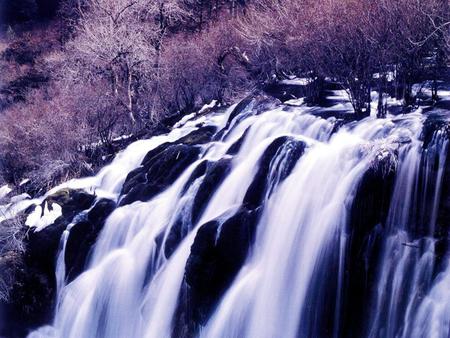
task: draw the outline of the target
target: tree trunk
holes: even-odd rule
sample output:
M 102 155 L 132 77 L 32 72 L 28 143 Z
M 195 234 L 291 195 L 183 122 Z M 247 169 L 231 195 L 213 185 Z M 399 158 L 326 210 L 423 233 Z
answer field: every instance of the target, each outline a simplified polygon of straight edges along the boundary
M 379 118 L 385 118 L 386 116 L 386 112 L 383 95 L 384 94 L 385 82 L 386 80 L 385 73 L 380 73 L 380 76 L 378 82 L 378 97 L 377 116 Z
M 132 84 L 132 73 L 131 69 L 127 66 L 127 92 L 127 107 L 129 112 L 129 116 L 131 121 L 133 125 L 137 122 L 136 121 L 133 111 L 133 103 Z

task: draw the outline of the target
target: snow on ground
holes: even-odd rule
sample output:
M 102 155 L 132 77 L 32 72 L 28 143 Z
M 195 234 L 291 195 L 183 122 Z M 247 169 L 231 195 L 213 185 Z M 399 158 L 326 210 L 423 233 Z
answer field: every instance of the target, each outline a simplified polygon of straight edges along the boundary
M 116 141 L 125 140 L 130 138 L 134 135 L 132 134 L 128 134 L 126 135 L 122 135 L 112 139 L 112 141 Z
M 285 105 L 294 106 L 302 106 L 304 103 L 305 98 L 300 98 L 298 99 L 294 99 L 288 100 L 284 102 Z
M 4 220 L 11 219 L 17 216 L 21 212 L 25 210 L 32 205 L 39 203 L 41 201 L 38 199 L 23 199 L 18 202 L 14 203 L 9 203 L 5 205 L 0 205 L 0 223 L 4 221 Z
M 296 85 L 305 86 L 310 84 L 313 80 L 314 79 L 308 78 L 299 78 L 293 77 L 295 78 L 287 79 L 280 81 L 281 84 L 292 85 Z
M 395 72 L 390 71 L 386 73 L 385 74 L 385 75 L 387 82 L 391 82 L 394 81 L 395 77 Z M 380 74 L 378 73 L 374 73 L 373 76 L 374 79 L 378 79 L 380 76 Z
M 51 224 L 59 217 L 62 215 L 62 208 L 56 203 L 52 203 L 49 208 L 48 202 L 45 202 L 44 207 L 40 205 L 36 206 L 34 210 L 27 218 L 25 224 L 30 227 L 36 227 L 35 231 L 39 231 Z
M 181 120 L 176 123 L 173 128 L 178 128 L 182 126 L 187 122 L 192 119 L 196 116 L 196 114 L 195 112 L 184 116 Z
M 7 196 L 12 190 L 8 185 L 2 185 L 4 186 L 0 187 L 0 200 Z
M 30 195 L 26 193 L 22 193 L 22 194 L 17 195 L 10 198 L 10 203 L 14 204 L 27 199 L 31 199 L 31 197 Z
M 30 183 L 30 179 L 26 178 L 27 179 L 23 179 L 19 184 L 19 186 L 22 186 L 28 183 L 29 181 Z
M 199 111 L 198 114 L 201 114 L 205 112 L 205 111 L 214 107 L 217 105 L 217 100 L 212 100 L 209 104 L 205 104 Z
M 333 95 L 329 95 L 325 98 L 328 100 L 337 100 L 345 102 L 350 102 L 349 96 L 347 91 L 343 90 L 333 90 L 329 92 L 333 93 L 331 94 Z

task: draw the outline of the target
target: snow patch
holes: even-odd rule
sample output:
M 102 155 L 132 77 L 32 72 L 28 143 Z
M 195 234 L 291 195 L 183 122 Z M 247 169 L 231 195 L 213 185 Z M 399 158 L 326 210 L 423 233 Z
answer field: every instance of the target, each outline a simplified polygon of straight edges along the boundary
M 6 205 L 0 205 L 0 222 L 3 222 L 5 220 L 11 219 L 15 217 L 21 212 L 25 210 L 32 205 L 37 203 L 39 200 L 24 199 L 16 203 L 9 203 Z
M 14 204 L 27 199 L 31 199 L 31 197 L 30 195 L 26 193 L 22 193 L 22 194 L 11 197 L 10 202 L 10 203 Z
M 47 226 L 53 223 L 56 219 L 62 215 L 62 207 L 56 203 L 52 204 L 50 209 L 46 201 L 43 209 L 41 205 L 36 206 L 33 212 L 28 216 L 25 224 L 30 227 L 36 227 L 35 231 L 39 231 L 43 229 Z
M 130 138 L 134 135 L 132 134 L 128 134 L 126 135 L 122 135 L 112 139 L 112 141 L 116 141 L 125 140 Z
M 285 105 L 294 106 L 302 106 L 304 103 L 305 98 L 300 98 L 298 99 L 294 99 L 288 100 L 284 102 Z
M 198 113 L 201 114 L 207 110 L 212 108 L 216 106 L 217 104 L 217 100 L 212 100 L 209 104 L 205 104 L 199 111 Z
M 282 84 L 291 85 L 305 86 L 310 84 L 313 80 L 314 79 L 308 78 L 294 78 L 290 79 L 286 79 L 279 82 Z
M 26 178 L 27 179 L 23 179 L 19 184 L 19 186 L 22 186 L 28 183 L 29 181 L 30 183 L 30 179 Z
M 2 199 L 12 191 L 12 189 L 7 185 L 3 185 L 5 186 L 0 187 L 0 200 Z
M 182 126 L 188 121 L 196 116 L 196 112 L 189 114 L 185 116 L 179 121 L 176 124 L 175 123 L 173 128 L 178 128 Z

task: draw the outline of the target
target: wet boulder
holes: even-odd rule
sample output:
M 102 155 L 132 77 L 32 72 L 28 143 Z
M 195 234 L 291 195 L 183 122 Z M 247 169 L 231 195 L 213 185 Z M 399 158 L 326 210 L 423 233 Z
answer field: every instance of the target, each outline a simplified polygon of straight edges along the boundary
M 123 193 L 128 191 L 121 201 L 120 205 L 130 204 L 136 201 L 147 201 L 165 189 L 177 179 L 188 166 L 198 159 L 200 152 L 200 147 L 181 144 L 169 145 L 160 153 L 155 153 L 152 151 L 151 157 L 147 155 L 143 162 L 142 167 L 137 170 L 125 181 Z M 145 173 L 145 181 L 142 182 L 143 178 L 142 173 Z M 135 185 L 130 184 L 130 180 L 135 181 Z
M 427 148 L 430 143 L 433 139 L 434 135 L 436 131 L 440 131 L 446 134 L 450 139 L 450 123 L 448 120 L 448 112 L 444 111 L 439 111 L 439 110 L 435 112 L 428 115 L 423 125 L 421 134 L 421 138 L 423 141 L 423 148 Z
M 76 278 L 84 269 L 88 260 L 91 251 L 105 223 L 106 219 L 115 208 L 117 204 L 113 201 L 105 198 L 98 200 L 95 205 L 80 222 L 76 223 L 71 229 L 66 245 L 65 259 L 67 278 L 68 282 L 69 282 Z
M 15 252 L 13 258 L 10 254 L 4 255 L 0 258 L 0 265 L 7 264 L 9 269 L 5 270 L 0 266 L 0 273 L 4 274 L 8 274 L 14 278 L 14 284 L 9 291 L 9 298 L 7 301 L 1 300 L 0 305 L 4 321 L 0 327 L 0 335 L 8 337 L 21 337 L 26 336 L 28 330 L 38 327 L 47 323 L 52 320 L 52 315 L 55 304 L 55 297 L 56 283 L 54 273 L 55 256 L 58 249 L 59 239 L 65 226 L 61 217 L 54 225 L 47 227 L 45 232 L 39 233 L 30 232 L 27 241 L 25 252 Z M 12 257 L 15 261 L 11 261 Z
M 63 189 L 45 198 L 45 202 L 51 208 L 55 203 L 61 206 L 63 214 L 52 223 L 39 231 L 30 228 L 24 240 L 25 248 L 20 254 L 20 265 L 15 271 L 15 283 L 11 291 L 10 300 L 5 306 L 5 317 L 8 323 L 4 329 L 11 336 L 25 336 L 28 330 L 41 326 L 51 321 L 55 303 L 55 293 L 56 289 L 55 268 L 58 251 L 62 234 L 72 220 L 74 216 L 91 207 L 96 197 L 81 190 Z
M 63 189 L 51 195 L 46 198 L 43 203 L 47 203 L 50 209 L 54 203 L 61 205 L 62 215 L 56 219 L 54 223 L 47 226 L 39 231 L 30 231 L 26 240 L 26 255 L 40 264 L 44 270 L 50 272 L 54 271 L 54 264 L 62 233 L 70 223 L 74 216 L 85 210 L 90 208 L 95 200 L 95 196 L 81 190 Z
M 436 244 L 436 272 L 441 271 L 445 267 L 446 259 L 445 259 L 450 251 L 450 180 L 450 146 L 447 146 L 446 161 L 443 165 L 442 184 L 436 223 L 436 229 L 435 236 L 437 241 Z
M 131 189 L 142 183 L 146 183 L 146 170 L 148 169 L 146 165 L 148 163 L 155 157 L 159 154 L 163 153 L 167 148 L 173 145 L 172 143 L 166 142 L 149 151 L 144 158 L 141 165 L 137 168 L 128 173 L 128 174 L 122 187 L 121 196 L 129 193 Z
M 356 190 L 350 210 L 348 230 L 348 243 L 345 266 L 346 272 L 343 287 L 343 291 L 346 296 L 343 306 L 342 330 L 344 336 L 362 336 L 365 329 L 362 324 L 366 315 L 367 305 L 366 301 L 375 290 L 373 290 L 379 253 L 381 249 L 383 239 L 386 237 L 385 228 L 395 182 L 396 170 L 395 158 L 388 156 L 381 156 L 372 164 L 364 174 Z
M 244 204 L 249 208 L 256 208 L 262 204 L 267 193 L 270 188 L 270 184 L 274 182 L 275 179 L 274 174 L 280 182 L 284 180 L 291 172 L 298 160 L 304 152 L 306 146 L 304 142 L 298 141 L 288 137 L 279 137 L 270 144 L 263 154 L 259 162 L 259 168 L 244 198 Z
M 281 81 L 279 82 L 272 82 L 265 85 L 264 88 L 265 92 L 270 95 L 277 98 L 283 102 L 293 99 L 304 97 L 308 95 L 310 91 L 309 89 L 313 84 L 306 84 L 302 85 L 298 84 L 292 84 L 285 81 Z
M 242 146 L 249 132 L 250 128 L 249 126 L 244 132 L 240 138 L 230 146 L 226 153 L 229 155 L 235 155 L 238 153 Z
M 51 209 L 51 207 L 54 202 L 62 207 L 62 216 L 65 218 L 71 218 L 76 214 L 81 211 L 89 208 L 95 200 L 95 196 L 88 193 L 82 190 L 66 189 L 62 189 L 47 197 L 42 204 L 47 203 Z
M 183 211 L 172 225 L 165 243 L 164 251 L 166 258 L 169 258 L 178 245 L 192 229 L 198 221 L 208 202 L 220 184 L 229 172 L 231 168 L 231 159 L 222 159 L 216 162 L 203 162 L 199 167 L 204 170 L 204 176 L 190 206 L 188 206 L 188 210 L 183 210 Z
M 207 169 L 203 180 L 195 196 L 192 209 L 193 209 L 192 216 L 192 222 L 195 223 L 198 221 L 205 208 L 207 203 L 210 199 L 219 185 L 220 185 L 231 170 L 231 158 L 223 158 L 215 162 L 210 164 Z
M 74 216 L 84 210 L 90 208 L 96 197 L 80 190 L 63 189 L 47 197 L 43 203 L 47 203 L 51 206 L 54 202 L 62 207 L 62 215 L 56 219 L 54 223 L 47 226 L 39 231 L 30 230 L 25 240 L 26 246 L 25 254 L 26 262 L 41 272 L 50 276 L 50 279 L 53 279 L 54 269 L 58 250 L 62 234 L 72 220 Z
M 141 167 L 139 167 L 129 172 L 123 185 L 121 193 L 122 195 L 127 194 L 131 191 L 131 189 L 137 186 L 146 182 L 146 174 L 145 170 Z
M 0 310 L 2 318 L 0 325 L 0 336 L 5 337 L 26 337 L 29 331 L 51 321 L 55 302 L 54 303 L 55 295 L 55 286 L 52 277 L 33 266 L 29 266 L 25 262 L 17 266 L 12 266 L 15 270 L 14 275 L 15 284 L 10 293 L 9 297 L 9 301 L 0 300 Z M 0 271 L 2 273 L 10 273 L 5 271 Z
M 235 118 L 242 113 L 243 113 L 246 108 L 251 104 L 253 100 L 253 96 L 251 95 L 250 95 L 240 101 L 235 107 L 231 113 L 227 121 L 226 127 L 229 127 L 234 118 Z
M 181 194 L 184 195 L 191 187 L 195 181 L 205 175 L 206 171 L 211 164 L 211 162 L 207 160 L 203 160 L 196 167 L 184 185 L 181 191 Z
M 148 152 L 142 161 L 141 166 L 130 172 L 127 177 L 123 186 L 122 194 L 128 193 L 131 189 L 134 186 L 138 183 L 142 183 L 145 179 L 146 170 L 158 155 L 163 153 L 170 148 L 183 145 L 192 145 L 190 146 L 205 144 L 211 140 L 217 129 L 215 126 L 203 126 L 193 131 L 174 142 L 166 142 Z
M 224 292 L 228 288 L 246 259 L 249 249 L 254 239 L 259 210 L 255 211 L 250 211 L 245 208 L 242 208 L 224 222 L 216 220 L 202 225 L 198 232 L 191 248 L 191 252 L 186 265 L 185 280 L 187 287 L 186 296 L 190 305 L 192 320 L 199 324 L 204 323 Z
M 258 92 L 250 95 L 245 98 L 238 103 L 231 113 L 227 121 L 226 126 L 223 130 L 228 130 L 231 125 L 236 123 L 248 117 L 248 116 L 257 115 L 270 109 L 274 108 L 281 103 L 276 97 L 269 96 L 262 92 Z
M 177 143 L 180 143 L 188 145 L 195 145 L 204 144 L 210 142 L 217 130 L 218 129 L 214 126 L 203 126 L 193 131 L 187 135 L 177 140 Z

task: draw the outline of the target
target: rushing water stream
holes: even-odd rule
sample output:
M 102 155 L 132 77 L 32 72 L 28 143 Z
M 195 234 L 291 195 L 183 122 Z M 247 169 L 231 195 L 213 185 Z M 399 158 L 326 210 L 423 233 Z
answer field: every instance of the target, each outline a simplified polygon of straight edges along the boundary
M 123 202 L 122 186 L 129 172 L 139 166 L 146 154 L 168 142 L 174 142 L 201 127 L 216 127 L 212 141 L 197 144 L 198 154 L 166 189 L 146 200 L 120 206 L 109 216 L 92 251 L 85 272 L 67 284 L 64 257 L 70 230 L 86 213 L 79 214 L 62 236 L 56 270 L 58 297 L 53 323 L 30 334 L 30 338 L 46 337 L 71 338 L 107 337 L 112 338 L 137 337 L 271 338 L 318 337 L 448 338 L 450 330 L 450 262 L 447 254 L 437 254 L 437 218 L 448 145 L 447 135 L 437 127 L 426 146 L 422 136 L 426 116 L 419 111 L 410 114 L 379 119 L 369 118 L 337 127 L 335 118 L 325 119 L 311 115 L 306 107 L 273 106 L 261 112 L 251 103 L 237 113 L 235 105 L 226 111 L 181 121 L 171 133 L 132 144 L 95 177 L 71 182 L 67 186 L 81 188 Z M 363 232 L 361 250 L 353 250 L 358 240 L 352 228 L 356 200 L 369 172 L 391 182 L 384 221 L 356 231 Z M 352 276 L 354 261 L 365 262 L 360 270 L 372 276 L 369 283 Z M 355 282 L 362 297 L 352 295 Z

